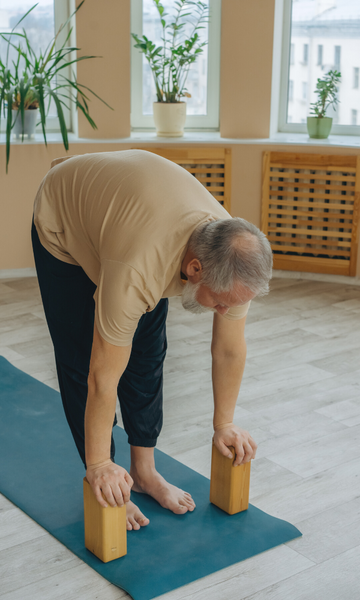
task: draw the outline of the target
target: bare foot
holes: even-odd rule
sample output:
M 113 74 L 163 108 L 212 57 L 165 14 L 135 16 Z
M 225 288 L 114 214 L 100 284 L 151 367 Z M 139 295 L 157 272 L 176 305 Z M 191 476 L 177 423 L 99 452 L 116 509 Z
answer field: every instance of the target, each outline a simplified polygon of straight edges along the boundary
M 195 504 L 190 494 L 169 483 L 157 472 L 155 468 L 147 469 L 142 473 L 133 467 L 130 470 L 130 474 L 134 481 L 132 488 L 133 491 L 147 494 L 154 498 L 162 507 L 168 509 L 176 514 L 184 514 L 188 511 L 193 511 L 195 508 Z
M 141 526 L 145 526 L 149 524 L 149 519 L 144 516 L 136 505 L 132 501 L 126 502 L 126 524 L 127 530 L 139 530 Z

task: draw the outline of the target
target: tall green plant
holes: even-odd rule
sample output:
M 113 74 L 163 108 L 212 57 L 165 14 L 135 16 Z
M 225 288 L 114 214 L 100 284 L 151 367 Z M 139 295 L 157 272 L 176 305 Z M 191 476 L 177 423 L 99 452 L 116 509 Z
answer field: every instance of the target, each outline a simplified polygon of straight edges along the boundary
M 159 14 L 162 28 L 162 45 L 158 46 L 144 35 L 131 34 L 136 43 L 135 45 L 145 56 L 150 66 L 155 84 L 157 101 L 170 103 L 179 102 L 183 96 L 191 97 L 184 86 L 191 66 L 203 51 L 208 42 L 200 42 L 199 31 L 204 28 L 209 18 L 209 10 L 207 5 L 201 1 L 185 0 L 179 0 L 175 1 L 176 10 L 173 22 L 168 23 L 164 17 L 168 16 L 163 5 L 160 0 L 153 0 Z M 178 41 L 183 33 L 183 28 L 190 23 L 192 31 L 186 40 Z M 193 16 L 193 20 L 187 18 Z
M 310 111 L 312 115 L 321 118 L 325 117 L 327 109 L 332 105 L 335 111 L 339 101 L 337 96 L 338 92 L 338 87 L 341 77 L 341 73 L 335 70 L 335 71 L 330 70 L 322 79 L 318 77 L 315 93 L 319 96 L 316 102 L 310 104 Z
M 110 108 L 108 104 L 86 86 L 79 83 L 74 72 L 71 79 L 64 75 L 63 70 L 80 61 L 98 57 L 92 56 L 84 56 L 77 58 L 72 58 L 71 53 L 76 52 L 79 48 L 67 45 L 74 28 L 70 28 L 63 43 L 60 48 L 56 49 L 57 40 L 60 34 L 68 25 L 71 19 L 86 1 L 82 0 L 70 17 L 60 28 L 44 52 L 40 50 L 37 56 L 23 27 L 22 33 L 14 31 L 28 14 L 36 8 L 36 4 L 18 21 L 10 33 L 6 32 L 0 32 L 0 37 L 7 42 L 7 49 L 5 62 L 0 58 L 0 124 L 2 114 L 6 120 L 6 171 L 7 173 L 10 156 L 11 133 L 16 121 L 20 116 L 22 124 L 22 141 L 24 137 L 25 110 L 39 109 L 39 114 L 45 145 L 47 145 L 46 130 L 46 120 L 49 113 L 50 105 L 53 100 L 58 118 L 64 147 L 68 151 L 69 145 L 63 107 L 70 108 L 70 104 L 74 103 L 78 109 L 82 111 L 92 128 L 97 129 L 96 125 L 89 113 L 88 92 L 99 99 Z M 10 47 L 16 51 L 16 58 L 9 67 L 9 57 Z M 20 39 L 17 45 L 12 42 L 14 36 Z M 17 111 L 14 119 L 12 113 L 13 109 Z

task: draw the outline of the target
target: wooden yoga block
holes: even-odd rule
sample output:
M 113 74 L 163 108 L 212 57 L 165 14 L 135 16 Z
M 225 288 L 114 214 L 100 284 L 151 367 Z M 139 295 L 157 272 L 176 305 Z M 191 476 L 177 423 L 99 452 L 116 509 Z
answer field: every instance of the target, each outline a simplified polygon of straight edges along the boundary
M 234 467 L 233 463 L 235 456 L 235 451 L 233 447 L 229 448 L 233 455 L 232 459 L 223 456 L 213 443 L 212 452 L 211 477 L 210 486 L 210 502 L 231 515 L 248 509 L 249 503 L 250 472 L 251 466 L 251 461 L 242 465 Z
M 127 551 L 126 510 L 126 505 L 119 507 L 110 507 L 104 508 L 97 501 L 88 481 L 84 477 L 83 481 L 84 499 L 85 547 L 105 563 L 126 555 Z

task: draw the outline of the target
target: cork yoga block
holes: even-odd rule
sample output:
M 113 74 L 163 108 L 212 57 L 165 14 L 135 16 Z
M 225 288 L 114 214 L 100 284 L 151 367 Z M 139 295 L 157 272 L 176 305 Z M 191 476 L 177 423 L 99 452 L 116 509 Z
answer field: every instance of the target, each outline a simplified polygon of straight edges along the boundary
M 210 485 L 210 502 L 231 515 L 248 509 L 249 503 L 250 472 L 251 466 L 251 461 L 245 464 L 234 467 L 233 463 L 235 456 L 235 451 L 233 447 L 229 448 L 233 455 L 232 459 L 223 456 L 213 444 L 212 451 L 211 478 Z
M 83 481 L 84 501 L 85 544 L 86 548 L 100 559 L 104 563 L 108 562 L 126 555 L 127 551 L 126 508 L 126 504 L 121 507 L 111 507 L 103 508 L 97 501 L 88 481 L 84 477 Z

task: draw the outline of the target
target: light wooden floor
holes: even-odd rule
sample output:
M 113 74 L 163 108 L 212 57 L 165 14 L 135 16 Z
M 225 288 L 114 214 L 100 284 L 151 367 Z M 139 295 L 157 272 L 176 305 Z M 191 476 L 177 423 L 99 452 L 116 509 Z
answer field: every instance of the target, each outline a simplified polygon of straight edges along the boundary
M 271 295 L 253 302 L 247 323 L 248 360 L 236 413 L 236 423 L 250 431 L 259 444 L 258 455 L 252 466 L 251 503 L 271 514 L 290 521 L 304 533 L 303 537 L 221 571 L 161 597 L 165 600 L 359 600 L 360 593 L 360 287 L 312 281 L 273 279 Z M 168 322 L 169 349 L 166 364 L 165 395 L 165 423 L 158 447 L 203 474 L 209 477 L 212 407 L 209 346 L 211 331 L 211 315 L 195 316 L 185 312 L 176 298 L 171 304 Z M 2 600 L 114 600 L 129 598 L 127 594 L 107 582 L 8 501 L 0 495 L 0 596 Z M 36 278 L 0 281 L 0 353 L 16 366 L 52 387 L 57 388 L 52 350 L 41 306 Z

